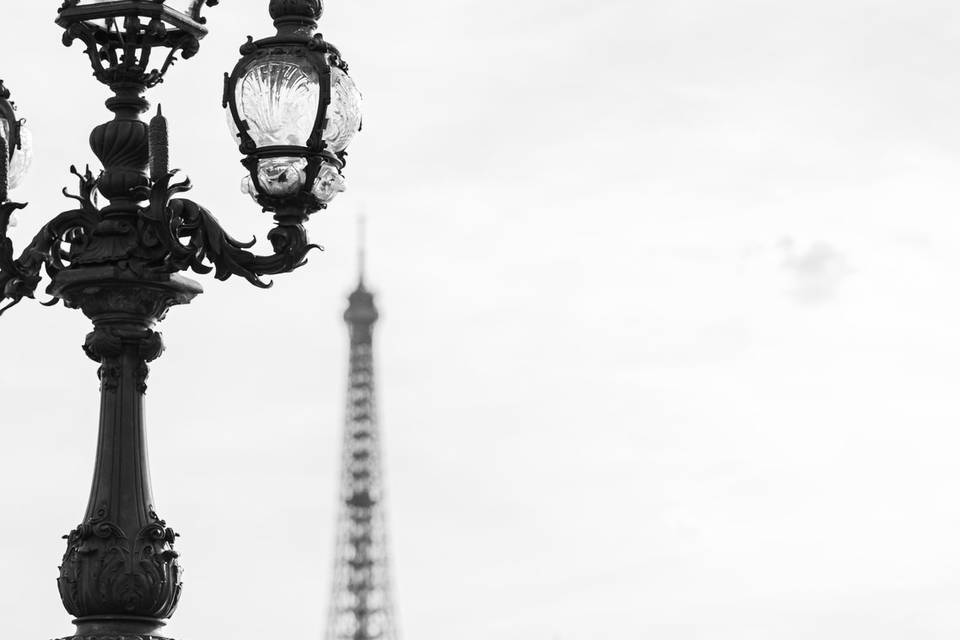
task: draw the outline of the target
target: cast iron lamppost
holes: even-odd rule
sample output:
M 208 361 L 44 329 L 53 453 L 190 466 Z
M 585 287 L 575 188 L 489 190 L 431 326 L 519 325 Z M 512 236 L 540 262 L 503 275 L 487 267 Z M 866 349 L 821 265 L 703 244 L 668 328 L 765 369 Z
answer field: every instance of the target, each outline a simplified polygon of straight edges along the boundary
M 263 288 L 262 276 L 289 272 L 303 265 L 311 248 L 303 224 L 342 190 L 346 147 L 360 128 L 360 96 L 338 51 L 315 32 L 322 11 L 321 0 L 270 0 L 269 7 L 278 35 L 244 44 L 240 63 L 225 79 L 224 104 L 248 173 L 241 186 L 275 221 L 268 236 L 273 253 L 258 256 L 225 232 L 210 212 L 191 200 L 174 196 L 191 188 L 188 179 L 175 184 L 168 166 L 166 121 L 159 112 L 149 124 L 139 118 L 149 107 L 142 94 L 163 80 L 178 53 L 183 59 L 194 56 L 206 31 L 201 11 L 218 0 L 191 0 L 184 11 L 174 10 L 163 0 L 64 1 L 56 22 L 65 29 L 64 44 L 82 41 L 97 78 L 115 93 L 106 103 L 115 119 L 93 129 L 90 144 L 105 169 L 97 176 L 71 169 L 79 179 L 78 207 L 49 220 L 17 259 L 7 233 L 12 213 L 25 205 L 8 200 L 8 190 L 16 187 L 29 164 L 30 138 L 0 82 L 0 290 L 11 306 L 34 295 L 45 270 L 52 300 L 83 311 L 95 325 L 84 345 L 85 354 L 100 364 L 101 396 L 100 428 L 92 492 L 83 522 L 69 534 L 57 585 L 82 640 L 144 640 L 153 638 L 175 610 L 182 589 L 174 533 L 155 512 L 147 462 L 142 408 L 149 363 L 161 355 L 164 345 L 154 328 L 173 305 L 186 304 L 203 290 L 180 271 L 214 272 L 222 281 L 236 274 Z M 110 203 L 100 208 L 97 193 Z

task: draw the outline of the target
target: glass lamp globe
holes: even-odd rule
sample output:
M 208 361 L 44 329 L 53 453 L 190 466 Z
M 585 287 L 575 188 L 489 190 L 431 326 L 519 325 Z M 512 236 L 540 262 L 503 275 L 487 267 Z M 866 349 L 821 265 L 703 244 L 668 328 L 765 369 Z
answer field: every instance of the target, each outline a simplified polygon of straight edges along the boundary
M 257 43 L 248 44 L 253 48 L 228 81 L 225 104 L 228 108 L 228 122 L 232 135 L 250 159 L 251 175 L 243 179 L 241 190 L 262 204 L 261 195 L 271 200 L 293 198 L 307 192 L 323 207 L 346 189 L 342 172 L 346 149 L 361 127 L 361 95 L 334 48 L 316 37 L 300 49 L 293 47 L 290 53 L 269 52 L 265 55 L 252 55 Z
M 10 94 L 0 81 L 0 137 L 3 141 L 7 154 L 5 158 L 7 173 L 6 189 L 0 190 L 4 192 L 19 186 L 31 163 L 33 149 L 31 132 L 24 126 L 23 121 L 17 118 L 14 104 L 9 101 Z
M 32 161 L 33 147 L 32 134 L 28 128 L 22 124 L 18 124 L 19 132 L 19 146 L 11 141 L 11 124 L 5 120 L 0 120 L 0 137 L 5 140 L 8 151 L 8 165 L 7 188 L 12 189 L 18 187 L 30 167 Z

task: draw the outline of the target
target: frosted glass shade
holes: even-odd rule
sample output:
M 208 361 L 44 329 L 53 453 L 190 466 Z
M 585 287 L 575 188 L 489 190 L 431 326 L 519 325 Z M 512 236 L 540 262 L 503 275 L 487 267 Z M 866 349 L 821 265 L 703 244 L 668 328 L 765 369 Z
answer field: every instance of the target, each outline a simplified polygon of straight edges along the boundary
M 260 160 L 258 166 L 258 177 L 262 191 L 266 194 L 277 197 L 291 196 L 297 194 L 304 186 L 306 179 L 306 171 L 307 161 L 301 158 L 287 157 Z
M 248 173 L 241 178 L 241 193 L 248 195 L 255 201 L 257 201 L 258 195 L 252 178 Z
M 307 161 L 299 158 L 285 157 L 287 158 L 274 158 L 258 161 L 258 176 L 263 194 L 276 197 L 293 196 L 303 188 L 306 178 Z M 311 189 L 312 194 L 321 202 L 325 204 L 329 203 L 340 193 L 346 190 L 345 181 L 337 168 L 324 162 Z M 250 196 L 256 201 L 258 193 L 251 175 L 245 175 L 241 181 L 241 192 Z
M 313 186 L 312 191 L 313 195 L 321 202 L 325 204 L 329 203 L 340 193 L 346 190 L 345 182 L 339 171 L 334 167 L 324 162 Z
M 18 186 L 29 169 L 32 160 L 33 150 L 32 134 L 26 127 L 21 125 L 20 130 L 20 148 L 14 150 L 8 165 L 8 189 L 13 189 Z M 0 118 L 0 136 L 6 141 L 9 149 L 10 143 L 10 123 Z
M 331 103 L 328 107 L 326 115 L 327 123 L 324 130 L 323 137 L 330 150 L 336 153 L 346 149 L 360 128 L 361 124 L 361 111 L 362 97 L 352 78 L 339 68 L 331 66 Z
M 286 206 L 280 200 L 316 208 L 317 203 L 327 204 L 346 188 L 342 175 L 343 153 L 361 128 L 362 97 L 353 80 L 336 64 L 340 64 L 338 54 L 303 50 L 299 46 L 291 48 L 298 53 L 277 54 L 275 49 L 260 55 L 247 52 L 230 79 L 227 116 L 229 129 L 249 159 L 245 162 L 252 174 L 242 179 L 241 190 L 268 207 Z M 307 174 L 315 171 L 318 176 L 308 183 Z M 321 86 L 328 81 L 329 87 Z
M 279 146 L 306 146 L 316 123 L 320 97 L 319 74 L 313 67 L 302 60 L 292 56 L 276 56 L 251 65 L 237 82 L 235 99 L 240 120 L 248 123 L 250 136 L 258 147 Z
M 306 146 L 315 126 L 320 104 L 320 86 L 319 73 L 308 64 L 292 56 L 281 56 L 258 62 L 247 69 L 237 82 L 235 99 L 240 120 L 248 122 L 250 136 L 259 148 L 274 146 Z M 330 88 L 331 102 L 326 111 L 326 124 L 322 136 L 329 150 L 337 153 L 345 150 L 360 129 L 362 97 L 353 79 L 338 67 L 330 67 Z M 229 109 L 227 113 L 228 125 L 235 140 L 239 138 L 239 130 Z

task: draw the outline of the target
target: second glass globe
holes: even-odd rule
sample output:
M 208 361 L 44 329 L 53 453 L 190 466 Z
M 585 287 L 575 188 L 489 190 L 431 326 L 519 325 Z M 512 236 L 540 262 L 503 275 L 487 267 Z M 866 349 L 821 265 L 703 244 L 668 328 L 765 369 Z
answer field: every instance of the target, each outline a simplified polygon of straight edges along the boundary
M 10 100 L 10 93 L 0 80 L 0 137 L 3 141 L 6 152 L 6 183 L 0 186 L 0 201 L 5 199 L 8 191 L 18 187 L 29 168 L 32 160 L 33 151 L 32 136 L 22 120 L 18 119 L 15 106 Z
M 0 137 L 5 141 L 8 151 L 7 188 L 11 190 L 19 186 L 29 169 L 32 162 L 33 148 L 33 142 L 32 135 L 29 129 L 21 123 L 19 127 L 19 145 L 11 141 L 10 124 L 5 120 L 0 119 Z

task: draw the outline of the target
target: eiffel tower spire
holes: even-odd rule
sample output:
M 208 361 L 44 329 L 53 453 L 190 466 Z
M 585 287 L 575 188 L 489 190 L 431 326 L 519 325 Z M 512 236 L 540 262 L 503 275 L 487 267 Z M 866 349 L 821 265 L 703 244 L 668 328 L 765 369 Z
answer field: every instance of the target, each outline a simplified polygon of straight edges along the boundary
M 359 281 L 359 286 L 363 287 L 366 273 L 366 220 L 365 216 L 361 215 L 358 221 L 358 259 Z
M 393 609 L 383 501 L 379 430 L 376 413 L 373 354 L 373 328 L 379 316 L 372 294 L 364 287 L 364 249 L 361 241 L 359 284 L 349 298 L 349 306 L 344 315 L 350 334 L 350 357 L 339 510 L 333 587 L 331 597 L 326 640 L 398 640 Z

